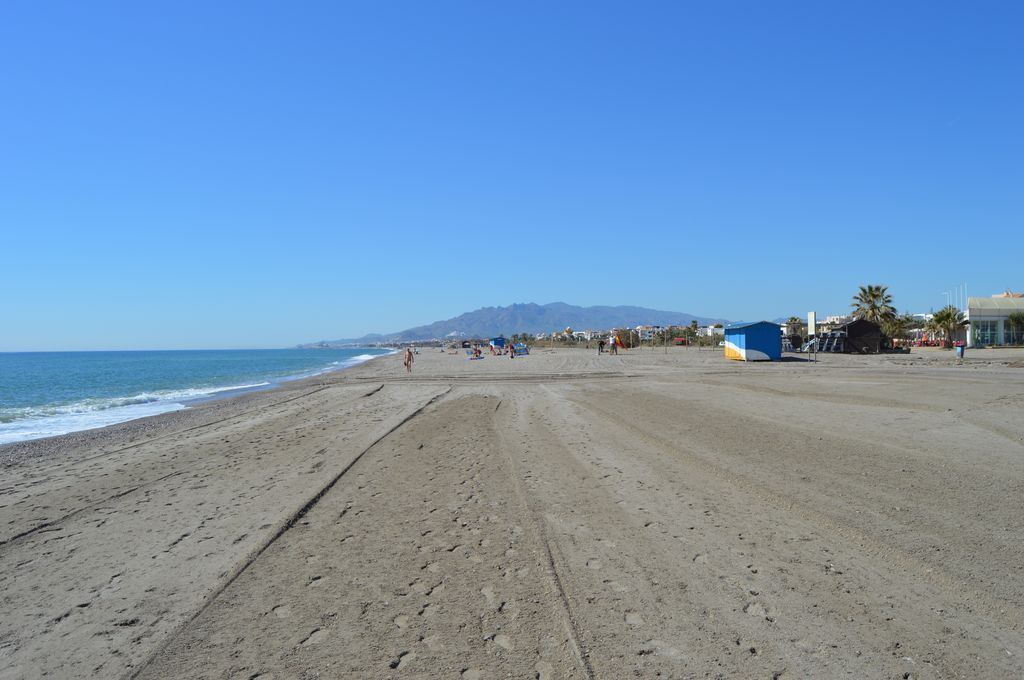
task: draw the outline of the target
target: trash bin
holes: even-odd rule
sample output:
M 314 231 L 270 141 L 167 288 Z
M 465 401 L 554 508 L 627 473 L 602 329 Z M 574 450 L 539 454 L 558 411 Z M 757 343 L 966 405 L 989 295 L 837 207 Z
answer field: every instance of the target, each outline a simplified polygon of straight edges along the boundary
M 956 351 L 956 355 L 957 359 L 963 359 L 964 357 L 965 349 L 964 345 L 957 345 L 955 349 Z

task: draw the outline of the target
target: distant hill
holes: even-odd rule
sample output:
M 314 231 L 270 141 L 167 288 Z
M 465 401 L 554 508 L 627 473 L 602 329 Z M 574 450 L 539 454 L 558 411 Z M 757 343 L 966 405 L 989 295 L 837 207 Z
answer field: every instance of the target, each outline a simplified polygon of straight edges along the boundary
M 360 338 L 342 339 L 304 344 L 299 347 L 307 347 L 360 344 L 391 343 L 460 337 L 489 337 L 522 333 L 548 333 L 568 327 L 578 330 L 605 330 L 617 327 L 633 327 L 644 324 L 665 325 L 688 325 L 694 320 L 703 325 L 713 323 L 728 323 L 723 319 L 700 317 L 687 313 L 664 311 L 632 306 L 604 306 L 582 307 L 557 302 L 543 305 L 533 303 L 515 304 L 505 307 L 486 307 L 449 319 L 389 334 L 371 334 Z

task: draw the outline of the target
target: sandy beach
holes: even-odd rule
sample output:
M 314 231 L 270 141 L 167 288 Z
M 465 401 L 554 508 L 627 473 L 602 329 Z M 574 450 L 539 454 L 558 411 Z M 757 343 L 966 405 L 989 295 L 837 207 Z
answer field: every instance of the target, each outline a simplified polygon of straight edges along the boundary
M 884 357 L 821 356 L 815 365 L 795 356 L 770 364 L 729 363 L 716 351 L 670 348 L 597 356 L 592 349 L 541 350 L 517 360 L 423 350 L 408 375 L 398 355 L 261 392 L 117 426 L 0 448 L 0 591 L 0 678 L 706 678 L 1020 678 L 1024 669 L 1024 350 L 969 351 L 964 366 L 938 349 Z

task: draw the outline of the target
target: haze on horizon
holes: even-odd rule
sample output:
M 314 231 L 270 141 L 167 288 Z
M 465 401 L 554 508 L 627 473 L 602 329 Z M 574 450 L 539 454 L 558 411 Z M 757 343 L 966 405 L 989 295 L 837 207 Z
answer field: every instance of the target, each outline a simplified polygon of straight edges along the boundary
M 524 3 L 502 6 L 465 2 L 223 7 L 169 4 L 12 2 L 0 8 L 0 81 L 6 104 L 0 108 L 1 351 L 276 347 L 411 328 L 484 307 L 522 302 L 641 306 L 711 317 L 746 319 L 845 312 L 859 284 L 887 284 L 900 311 L 925 311 L 945 305 L 945 292 L 965 283 L 970 296 L 1024 289 L 1024 130 L 1024 50 L 1019 39 L 1024 7 L 1018 3 L 893 3 L 685 6 L 679 3 Z

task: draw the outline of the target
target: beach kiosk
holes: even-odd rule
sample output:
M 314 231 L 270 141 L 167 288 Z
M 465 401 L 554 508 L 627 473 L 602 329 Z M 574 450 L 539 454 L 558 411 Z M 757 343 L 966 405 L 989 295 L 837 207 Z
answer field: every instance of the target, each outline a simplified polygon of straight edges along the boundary
M 724 356 L 728 359 L 747 361 L 764 361 L 781 360 L 781 325 L 767 321 L 756 322 L 731 324 L 725 327 L 724 339 L 725 345 Z

